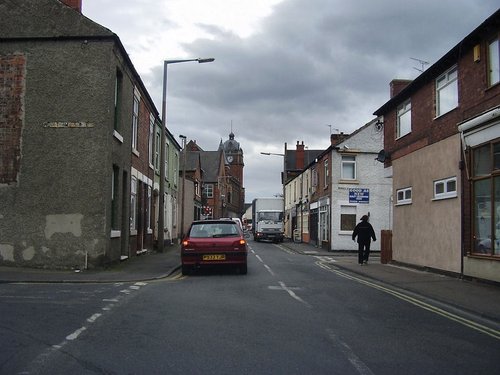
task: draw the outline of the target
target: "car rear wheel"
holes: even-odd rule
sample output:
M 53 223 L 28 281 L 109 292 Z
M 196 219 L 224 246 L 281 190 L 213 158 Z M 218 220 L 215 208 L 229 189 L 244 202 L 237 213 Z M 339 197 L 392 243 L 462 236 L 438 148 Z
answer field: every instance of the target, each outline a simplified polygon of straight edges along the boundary
M 182 275 L 188 275 L 190 273 L 191 269 L 191 267 L 186 265 L 182 265 Z
M 241 274 L 246 275 L 247 273 L 247 264 L 243 264 L 245 265 L 241 265 L 239 268 L 240 275 Z

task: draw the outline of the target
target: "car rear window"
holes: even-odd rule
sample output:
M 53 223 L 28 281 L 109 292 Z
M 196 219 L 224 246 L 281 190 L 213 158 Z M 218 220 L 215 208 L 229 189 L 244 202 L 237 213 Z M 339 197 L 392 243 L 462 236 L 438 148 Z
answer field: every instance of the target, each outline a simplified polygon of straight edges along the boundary
M 236 237 L 240 235 L 237 228 L 236 223 L 232 222 L 225 223 L 207 223 L 193 224 L 190 231 L 190 237 L 195 238 L 232 237 Z

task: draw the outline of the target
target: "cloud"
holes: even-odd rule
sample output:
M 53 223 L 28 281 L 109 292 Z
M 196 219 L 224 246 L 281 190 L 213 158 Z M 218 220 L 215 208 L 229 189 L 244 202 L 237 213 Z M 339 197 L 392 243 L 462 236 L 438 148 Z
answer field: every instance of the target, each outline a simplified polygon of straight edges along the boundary
M 281 190 L 279 173 L 282 169 L 282 158 L 259 155 L 261 151 L 282 152 L 286 141 L 293 150 L 296 141 L 302 141 L 312 149 L 326 149 L 329 144 L 330 127 L 349 133 L 373 119 L 372 113 L 389 99 L 389 82 L 395 78 L 414 79 L 421 65 L 410 57 L 433 63 L 447 52 L 498 8 L 486 1 L 452 0 L 417 0 L 410 2 L 395 0 L 284 0 L 273 4 L 264 18 L 255 18 L 253 32 L 240 33 L 231 22 L 219 23 L 204 17 L 192 26 L 198 31 L 197 37 L 183 39 L 183 35 L 174 33 L 183 21 L 163 12 L 156 18 L 153 1 L 143 1 L 148 7 L 142 9 L 132 1 L 122 1 L 121 21 L 114 16 L 112 21 L 130 23 L 138 28 L 121 34 L 114 25 L 102 24 L 118 34 L 128 49 L 133 44 L 132 59 L 136 65 L 135 55 L 153 48 L 158 49 L 158 42 L 177 37 L 185 57 L 215 57 L 215 62 L 208 64 L 186 64 L 168 68 L 168 126 L 173 134 L 184 134 L 208 150 L 217 148 L 221 139 L 227 139 L 231 126 L 245 153 L 245 184 L 248 201 L 259 195 L 273 195 Z M 149 56 L 149 65 L 143 69 L 137 67 L 157 106 L 161 109 L 162 56 L 154 64 Z M 222 1 L 218 0 L 214 9 L 224 9 Z M 175 4 L 189 6 L 189 0 Z

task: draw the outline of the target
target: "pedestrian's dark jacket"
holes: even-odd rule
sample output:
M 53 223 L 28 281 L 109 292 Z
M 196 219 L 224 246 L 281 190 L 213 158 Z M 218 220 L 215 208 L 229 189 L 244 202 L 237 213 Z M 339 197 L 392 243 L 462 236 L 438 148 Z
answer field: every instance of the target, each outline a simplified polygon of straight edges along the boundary
M 376 238 L 374 230 L 371 224 L 367 221 L 361 221 L 361 222 L 357 224 L 354 230 L 352 236 L 352 238 L 354 241 L 357 235 L 357 242 L 363 244 L 367 243 L 369 244 L 370 243 L 370 239 L 373 239 L 373 241 L 376 241 Z

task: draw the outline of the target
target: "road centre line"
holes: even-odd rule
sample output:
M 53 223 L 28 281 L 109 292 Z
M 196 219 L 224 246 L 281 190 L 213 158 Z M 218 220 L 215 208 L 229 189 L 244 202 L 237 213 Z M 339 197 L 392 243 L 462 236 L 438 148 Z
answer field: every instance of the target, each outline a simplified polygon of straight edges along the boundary
M 302 299 L 298 296 L 288 287 L 287 287 L 285 283 L 281 281 L 279 281 L 279 283 L 282 289 L 286 291 L 291 297 L 307 306 L 307 307 L 312 308 L 312 306 L 307 302 Z
M 339 348 L 342 353 L 344 354 L 347 359 L 355 368 L 360 375 L 372 375 L 374 374 L 368 367 L 353 351 L 348 345 L 337 337 L 331 329 L 327 329 L 327 333 L 329 337 L 333 342 L 335 346 Z
M 432 312 L 453 321 L 500 340 L 500 331 L 483 325 L 449 312 L 413 297 L 397 291 L 357 277 L 348 274 L 337 269 L 333 269 L 324 264 L 320 265 L 320 261 L 315 263 L 322 268 L 327 270 L 347 279 L 363 284 L 391 295 L 397 298 L 410 303 L 427 311 Z

